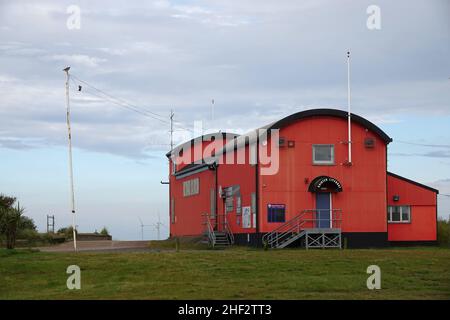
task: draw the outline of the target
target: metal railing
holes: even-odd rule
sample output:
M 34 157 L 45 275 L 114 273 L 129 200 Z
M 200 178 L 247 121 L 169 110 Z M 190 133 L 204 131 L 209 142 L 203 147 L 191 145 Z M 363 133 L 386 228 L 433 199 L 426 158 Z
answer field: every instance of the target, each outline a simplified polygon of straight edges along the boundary
M 234 244 L 235 241 L 233 232 L 232 231 L 230 225 L 227 220 L 225 220 L 225 231 L 229 239 L 230 243 L 230 244 Z M 224 218 L 226 219 L 226 217 Z
M 214 247 L 217 241 L 216 232 L 223 232 L 225 233 L 230 244 L 234 244 L 235 240 L 234 235 L 228 222 L 226 215 L 216 215 L 212 216 L 206 213 L 201 216 L 205 217 L 206 232 L 208 236 L 209 241 L 212 245 Z
M 206 233 L 208 237 L 208 239 L 212 246 L 214 247 L 216 242 L 216 237 L 213 226 L 211 222 L 210 216 L 207 214 L 203 214 L 204 218 L 205 216 Z
M 308 209 L 301 212 L 301 213 L 284 223 L 280 226 L 262 237 L 263 244 L 269 247 L 274 248 L 283 247 L 294 241 L 303 235 L 305 229 L 340 229 L 342 222 L 342 209 L 330 209 L 326 210 L 318 209 Z M 326 211 L 330 213 L 330 218 L 320 218 L 320 214 L 322 211 Z
M 277 247 L 284 242 L 289 240 L 293 235 L 301 233 L 301 228 L 304 223 L 303 218 L 304 213 L 300 213 L 300 214 L 289 220 L 274 230 L 268 233 L 263 236 L 262 240 L 264 244 L 270 247 Z
M 333 228 L 340 229 L 342 225 L 342 209 L 307 209 L 302 211 L 303 219 L 307 225 L 303 228 Z M 326 212 L 324 213 L 329 214 L 329 218 L 318 218 L 321 216 L 321 212 Z

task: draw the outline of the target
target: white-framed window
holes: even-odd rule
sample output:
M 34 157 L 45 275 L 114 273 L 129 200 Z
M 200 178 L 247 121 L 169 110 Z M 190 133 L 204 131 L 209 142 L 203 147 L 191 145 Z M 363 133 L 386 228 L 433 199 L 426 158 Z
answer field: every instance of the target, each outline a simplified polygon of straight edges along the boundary
M 241 197 L 242 196 L 238 195 L 236 197 L 236 214 L 241 214 L 242 210 L 241 212 L 242 205 L 241 207 Z
M 176 221 L 175 212 L 175 200 L 172 196 L 171 201 L 171 215 L 170 213 L 171 218 L 171 222 L 173 225 Z
M 312 147 L 313 164 L 322 165 L 332 165 L 335 163 L 334 156 L 334 145 L 330 144 L 314 144 Z
M 172 167 L 172 174 L 175 174 L 176 172 L 176 163 L 175 159 L 172 159 L 172 163 L 171 161 Z
M 199 194 L 199 178 L 194 178 L 196 179 L 191 179 L 183 182 L 183 196 L 186 197 L 194 195 Z
M 391 223 L 410 223 L 411 221 L 411 207 L 409 206 L 388 206 L 388 222 Z

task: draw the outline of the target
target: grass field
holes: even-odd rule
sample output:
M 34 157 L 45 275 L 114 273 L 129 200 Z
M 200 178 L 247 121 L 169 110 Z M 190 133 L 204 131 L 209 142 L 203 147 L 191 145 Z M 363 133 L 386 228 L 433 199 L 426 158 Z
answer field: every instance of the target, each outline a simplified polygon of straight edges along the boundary
M 267 251 L 239 248 L 224 250 L 167 251 L 142 253 L 44 253 L 19 250 L 10 252 L 0 250 L 0 299 L 6 299 L 450 299 L 450 249 L 428 248 L 373 250 L 293 250 Z M 368 290 L 366 286 L 366 268 L 373 264 L 380 266 L 382 274 L 382 290 Z M 66 267 L 73 264 L 81 266 L 81 290 L 67 290 L 66 285 Z

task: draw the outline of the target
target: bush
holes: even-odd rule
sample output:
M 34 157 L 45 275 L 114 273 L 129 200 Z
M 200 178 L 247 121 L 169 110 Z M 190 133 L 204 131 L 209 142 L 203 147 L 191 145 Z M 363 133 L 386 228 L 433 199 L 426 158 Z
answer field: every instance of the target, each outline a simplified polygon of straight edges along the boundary
M 437 224 L 438 222 L 438 236 L 437 234 L 439 246 L 440 245 L 442 246 L 446 246 L 450 247 L 450 221 L 445 219 L 439 218 Z
M 6 245 L 7 249 L 13 249 L 15 246 L 18 230 L 19 232 L 19 224 L 24 211 L 19 204 L 15 208 L 11 207 L 6 207 L 3 205 L 0 206 L 0 233 L 3 234 L 6 239 Z
M 38 242 L 42 240 L 42 237 L 36 230 L 32 229 L 25 229 L 23 230 L 19 230 L 17 234 L 17 239 L 24 240 L 25 240 L 25 242 L 28 246 L 32 246 L 36 244 Z
M 105 235 L 105 236 L 109 235 L 109 232 L 107 228 L 105 227 L 103 227 L 103 228 L 100 232 L 101 235 Z
M 62 236 L 68 240 L 72 240 L 73 238 L 73 228 L 72 226 L 68 226 L 68 227 L 61 228 L 57 230 L 57 234 L 59 238 L 60 237 Z

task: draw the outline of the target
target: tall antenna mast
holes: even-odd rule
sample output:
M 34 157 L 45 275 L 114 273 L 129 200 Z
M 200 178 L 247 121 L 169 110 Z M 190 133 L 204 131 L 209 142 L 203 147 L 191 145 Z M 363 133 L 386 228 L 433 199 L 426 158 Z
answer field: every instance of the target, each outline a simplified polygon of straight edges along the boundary
M 170 150 L 172 153 L 173 149 L 173 120 L 174 114 L 173 109 L 171 109 L 170 118 Z
M 74 250 L 77 251 L 76 227 L 75 214 L 74 186 L 73 177 L 72 154 L 71 130 L 70 121 L 70 114 L 69 91 L 69 83 L 70 77 L 69 73 L 70 67 L 66 67 L 66 68 L 62 70 L 66 73 L 66 81 L 65 85 L 66 97 L 66 116 L 68 132 L 68 140 L 69 162 L 69 166 L 70 188 L 71 204 L 72 220 L 73 236 Z
M 348 103 L 348 164 L 351 165 L 352 163 L 352 148 L 351 127 L 351 100 L 350 79 L 350 51 L 348 51 L 347 54 L 347 83 Z
M 211 101 L 211 120 L 214 121 L 214 113 L 215 101 L 213 98 Z

